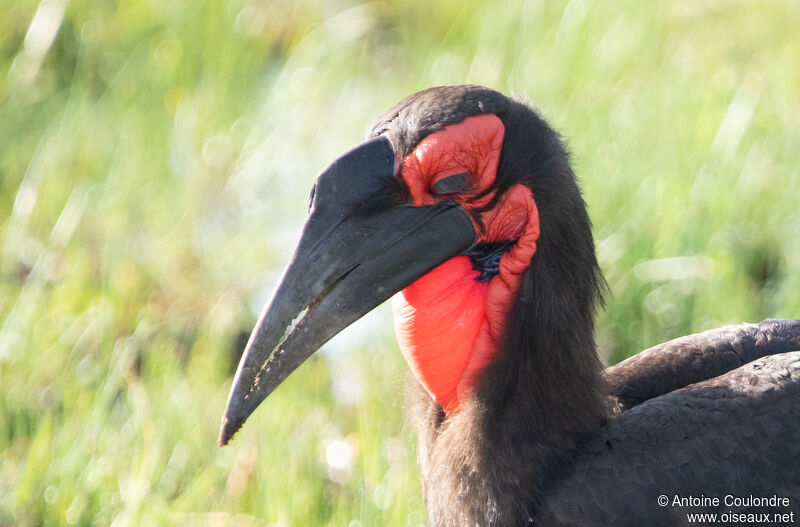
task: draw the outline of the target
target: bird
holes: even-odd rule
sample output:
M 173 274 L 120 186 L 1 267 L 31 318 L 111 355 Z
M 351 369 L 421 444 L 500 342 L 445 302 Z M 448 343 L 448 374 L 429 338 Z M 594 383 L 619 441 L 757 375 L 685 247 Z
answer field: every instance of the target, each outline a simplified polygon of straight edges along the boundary
M 391 297 L 396 339 L 410 369 L 408 413 L 418 439 L 419 472 L 430 526 L 598 525 L 685 525 L 689 514 L 706 513 L 738 522 L 762 519 L 757 513 L 800 515 L 800 320 L 767 319 L 760 323 L 732 325 L 669 341 L 605 369 L 598 357 L 593 328 L 605 286 L 595 252 L 590 219 L 563 139 L 531 106 L 484 86 L 465 85 L 432 87 L 406 97 L 379 117 L 365 140 L 325 168 L 313 183 L 307 216 L 298 245 L 248 341 L 233 382 L 220 433 L 219 444 L 226 445 L 252 412 L 285 378 L 334 335 Z

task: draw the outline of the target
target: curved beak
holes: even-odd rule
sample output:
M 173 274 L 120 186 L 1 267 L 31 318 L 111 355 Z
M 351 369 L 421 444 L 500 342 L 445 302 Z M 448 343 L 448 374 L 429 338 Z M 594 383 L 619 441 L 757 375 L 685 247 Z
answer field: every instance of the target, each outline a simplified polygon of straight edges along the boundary
M 473 225 L 466 212 L 454 202 L 448 201 L 425 207 L 391 204 L 387 198 L 397 185 L 395 155 L 387 137 L 379 137 L 361 144 L 338 159 L 318 176 L 312 194 L 311 208 L 295 251 L 250 337 L 236 373 L 223 419 L 219 440 L 220 445 L 225 446 L 258 405 L 293 371 L 334 335 L 438 265 L 468 249 L 476 239 Z

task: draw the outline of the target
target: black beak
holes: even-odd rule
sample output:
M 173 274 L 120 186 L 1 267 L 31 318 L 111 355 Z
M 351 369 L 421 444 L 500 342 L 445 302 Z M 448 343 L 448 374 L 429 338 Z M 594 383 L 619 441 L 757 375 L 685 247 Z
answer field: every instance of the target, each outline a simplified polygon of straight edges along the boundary
M 224 446 L 261 402 L 293 371 L 334 335 L 438 265 L 468 249 L 477 237 L 466 211 L 450 200 L 426 207 L 391 204 L 387 198 L 397 186 L 394 152 L 388 138 L 378 136 L 344 154 L 318 176 L 312 194 L 311 208 L 296 250 L 250 337 L 236 374 L 223 420 L 219 441 Z

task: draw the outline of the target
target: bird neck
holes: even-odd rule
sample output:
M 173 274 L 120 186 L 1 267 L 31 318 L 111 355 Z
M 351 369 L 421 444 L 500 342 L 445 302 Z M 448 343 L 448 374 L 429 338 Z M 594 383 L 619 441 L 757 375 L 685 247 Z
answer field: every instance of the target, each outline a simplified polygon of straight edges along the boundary
M 413 391 L 410 420 L 416 426 L 420 444 L 420 473 L 432 525 L 499 525 L 525 523 L 535 515 L 536 507 L 546 491 L 567 469 L 582 441 L 606 420 L 605 391 L 593 338 L 593 318 L 597 287 L 593 251 L 589 271 L 592 276 L 582 288 L 568 279 L 573 270 L 549 266 L 546 259 L 535 260 L 526 276 L 511 312 L 503 345 L 496 361 L 485 369 L 473 395 L 463 402 L 458 412 L 447 415 L 419 384 Z
M 504 193 L 492 208 L 480 215 L 480 225 L 476 224 L 477 242 L 467 253 L 451 258 L 410 284 L 393 298 L 395 330 L 399 345 L 413 373 L 440 406 L 448 413 L 458 412 L 460 401 L 468 398 L 482 375 L 484 368 L 495 361 L 504 335 L 509 312 L 526 270 L 536 252 L 539 229 L 539 215 L 530 188 L 518 183 Z

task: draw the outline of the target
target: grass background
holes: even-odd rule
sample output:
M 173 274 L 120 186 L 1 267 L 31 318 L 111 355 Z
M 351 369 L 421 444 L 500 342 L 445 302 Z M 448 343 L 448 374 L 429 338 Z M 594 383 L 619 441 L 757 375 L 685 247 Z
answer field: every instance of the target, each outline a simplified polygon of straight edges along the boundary
M 246 337 L 298 235 L 312 178 L 333 158 L 361 140 L 369 124 L 381 111 L 406 94 L 435 84 L 480 83 L 530 100 L 568 140 L 595 226 L 599 254 L 612 294 L 599 322 L 598 340 L 603 357 L 612 363 L 662 340 L 727 323 L 800 315 L 800 38 L 800 8 L 792 1 L 601 2 L 597 0 L 475 2 L 460 0 L 392 2 L 247 0 L 213 1 L 0 0 L 0 525 L 420 525 L 426 522 L 416 474 L 413 436 L 403 427 L 400 395 L 405 367 L 392 337 L 389 313 L 382 307 L 302 367 L 256 413 L 229 449 L 214 444 L 231 377 Z

